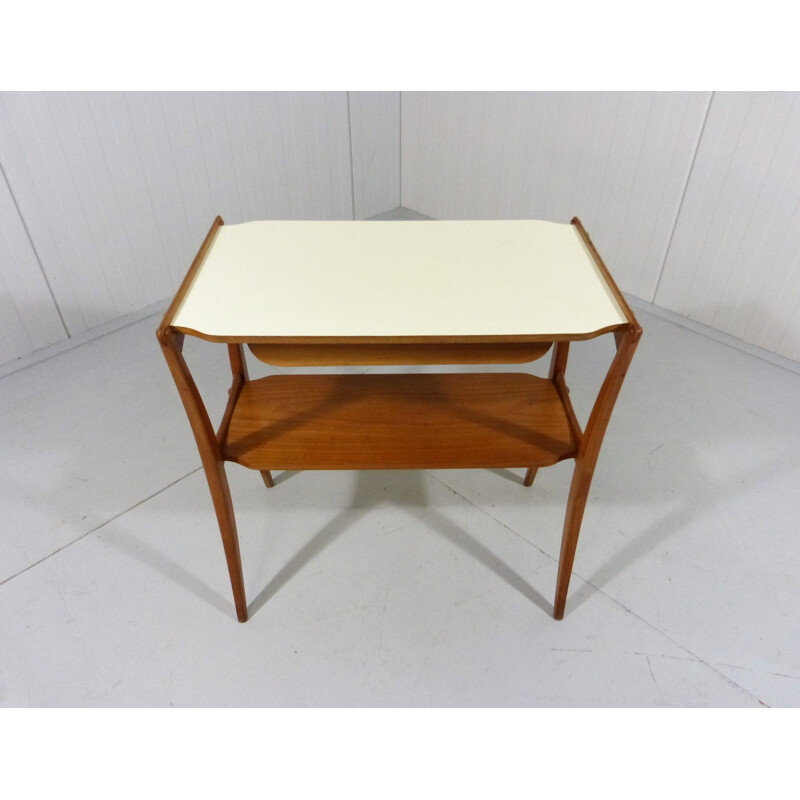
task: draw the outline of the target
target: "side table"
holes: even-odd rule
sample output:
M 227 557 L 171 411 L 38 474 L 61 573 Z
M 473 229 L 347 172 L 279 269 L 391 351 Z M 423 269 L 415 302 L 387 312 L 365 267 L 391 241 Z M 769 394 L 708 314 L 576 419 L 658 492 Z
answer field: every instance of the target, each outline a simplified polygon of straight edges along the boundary
M 540 221 L 421 221 L 405 222 L 261 221 L 228 226 L 217 216 L 156 333 L 189 418 L 207 478 L 222 537 L 238 619 L 246 622 L 248 613 L 233 506 L 225 469 L 228 460 L 260 472 L 266 486 L 273 487 L 272 470 L 343 469 L 526 468 L 524 486 L 531 486 L 538 468 L 574 458 L 574 471 L 566 509 L 553 614 L 562 620 L 581 523 L 595 466 L 613 408 L 642 330 L 577 217 L 569 225 Z M 282 367 L 381 365 L 523 364 L 553 350 L 547 379 L 521 372 L 347 374 L 291 373 L 250 380 L 242 347 L 246 345 L 259 360 Z M 566 371 L 570 343 L 613 334 L 617 350 L 583 429 L 570 402 Z M 182 352 L 185 335 L 227 345 L 232 375 L 227 407 L 215 431 Z

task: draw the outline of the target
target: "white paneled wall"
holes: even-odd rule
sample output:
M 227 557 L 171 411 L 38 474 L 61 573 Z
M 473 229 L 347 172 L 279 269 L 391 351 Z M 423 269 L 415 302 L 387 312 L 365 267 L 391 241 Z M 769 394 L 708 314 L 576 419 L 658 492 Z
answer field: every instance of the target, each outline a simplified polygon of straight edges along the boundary
M 353 218 L 353 180 L 347 92 L 203 93 L 70 92 L 66 93 L 4 93 L 0 95 L 0 161 L 30 238 L 28 259 L 38 257 L 53 294 L 51 313 L 60 313 L 72 337 L 166 298 L 173 293 L 216 214 L 231 223 L 257 218 L 349 219 Z M 52 335 L 23 339 L 10 331 L 6 356 L 20 356 L 52 340 Z M 10 301 L 18 318 L 25 317 L 27 300 L 24 291 Z M 6 283 L 13 278 L 10 262 L 3 262 L 1 275 Z M 13 221 L 3 216 L 3 227 L 13 228 Z
M 66 338 L 66 333 L 34 252 L 31 246 L 4 175 L 0 172 L 0 267 L 0 364 L 13 360 L 21 354 L 31 352 Z
M 624 290 L 650 301 L 653 297 L 709 102 L 708 93 L 506 92 L 402 93 L 402 205 L 436 218 L 536 218 L 567 222 L 576 215 L 581 218 Z
M 715 93 L 656 296 L 656 304 L 789 358 L 800 361 L 800 93 L 726 93 Z
M 349 96 L 353 162 L 354 219 L 366 219 L 400 206 L 400 92 L 350 92 Z

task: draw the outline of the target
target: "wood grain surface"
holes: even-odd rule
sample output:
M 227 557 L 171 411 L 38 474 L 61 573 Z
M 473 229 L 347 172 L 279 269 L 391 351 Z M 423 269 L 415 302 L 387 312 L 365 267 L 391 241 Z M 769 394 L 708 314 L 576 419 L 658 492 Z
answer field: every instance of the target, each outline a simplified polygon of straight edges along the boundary
M 223 457 L 255 469 L 388 469 L 546 466 L 576 454 L 578 445 L 559 394 L 551 381 L 522 373 L 475 374 L 278 375 L 245 383 L 231 419 Z

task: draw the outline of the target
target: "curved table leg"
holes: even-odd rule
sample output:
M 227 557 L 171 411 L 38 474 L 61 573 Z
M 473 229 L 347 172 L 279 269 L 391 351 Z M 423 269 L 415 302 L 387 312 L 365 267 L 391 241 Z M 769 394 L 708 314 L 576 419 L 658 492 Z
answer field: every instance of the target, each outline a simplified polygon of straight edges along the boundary
M 611 414 L 641 334 L 641 328 L 632 324 L 628 328 L 615 332 L 617 351 L 596 399 L 579 446 L 569 495 L 562 539 L 554 607 L 554 618 L 558 620 L 563 618 L 572 568 L 583 516 L 596 463 Z
M 182 354 L 183 336 L 162 325 L 157 331 L 158 339 L 186 410 L 194 434 L 212 498 L 219 526 L 233 592 L 237 617 L 240 622 L 247 622 L 248 614 L 237 531 L 230 492 L 219 441 L 213 430 L 204 404 Z

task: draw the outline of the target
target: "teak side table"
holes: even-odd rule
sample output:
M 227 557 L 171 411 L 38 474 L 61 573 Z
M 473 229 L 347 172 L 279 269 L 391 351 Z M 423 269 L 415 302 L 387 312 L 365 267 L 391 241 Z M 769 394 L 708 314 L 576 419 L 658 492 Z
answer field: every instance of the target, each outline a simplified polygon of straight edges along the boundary
M 271 470 L 340 469 L 527 468 L 523 485 L 530 486 L 538 469 L 571 457 L 575 462 L 564 525 L 553 614 L 562 619 L 583 514 L 598 454 L 613 408 L 642 330 L 577 217 L 569 225 L 538 221 L 430 221 L 352 222 L 266 221 L 227 226 L 217 217 L 156 333 L 188 415 L 207 478 L 222 537 L 238 620 L 248 618 L 237 532 L 224 462 L 233 461 L 260 472 L 267 487 L 273 487 Z M 548 379 L 521 372 L 386 374 L 283 374 L 249 380 L 242 344 L 263 362 L 286 367 L 375 365 L 518 364 L 533 361 L 553 348 Z M 570 343 L 607 334 L 615 336 L 616 352 L 583 430 L 575 416 L 565 376 Z M 227 345 L 233 377 L 227 407 L 215 432 L 181 349 L 185 334 Z

